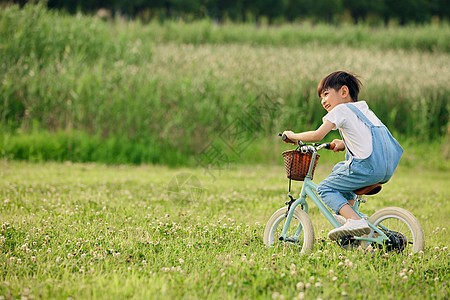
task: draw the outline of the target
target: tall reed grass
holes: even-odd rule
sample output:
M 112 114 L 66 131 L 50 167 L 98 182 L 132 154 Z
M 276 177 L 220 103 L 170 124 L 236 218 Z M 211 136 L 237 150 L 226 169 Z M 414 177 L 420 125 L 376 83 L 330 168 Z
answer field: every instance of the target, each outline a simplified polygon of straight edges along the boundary
M 330 72 L 340 69 L 349 70 L 361 75 L 364 86 L 361 98 L 365 99 L 386 125 L 404 139 L 439 140 L 448 133 L 449 95 L 448 79 L 450 75 L 448 44 L 441 42 L 449 38 L 449 27 L 443 24 L 434 35 L 426 34 L 437 28 L 432 26 L 416 28 L 422 34 L 414 35 L 411 28 L 374 29 L 363 27 L 336 28 L 324 26 L 283 26 L 276 28 L 256 28 L 249 25 L 234 25 L 218 26 L 207 21 L 191 24 L 171 23 L 146 25 L 120 20 L 109 22 L 82 15 L 66 16 L 39 6 L 11 6 L 0 12 L 0 114 L 1 126 L 0 155 L 14 159 L 93 161 L 108 163 L 161 163 L 174 165 L 195 163 L 198 154 L 215 141 L 222 140 L 224 150 L 229 141 L 223 138 L 224 132 L 231 140 L 230 127 L 250 140 L 257 135 L 259 141 L 270 142 L 269 136 L 286 128 L 299 131 L 312 129 L 320 124 L 324 112 L 320 105 L 315 90 L 318 81 Z M 256 126 L 236 125 L 236 119 L 258 119 Z M 251 105 L 265 100 L 276 108 L 268 116 L 262 105 Z M 272 150 L 262 147 L 261 161 Z M 417 36 L 422 36 L 429 45 L 424 48 Z M 335 35 L 347 38 L 339 43 Z M 395 43 L 399 36 L 406 42 Z M 377 39 L 386 41 L 378 46 Z M 309 36 L 302 41 L 301 35 Z

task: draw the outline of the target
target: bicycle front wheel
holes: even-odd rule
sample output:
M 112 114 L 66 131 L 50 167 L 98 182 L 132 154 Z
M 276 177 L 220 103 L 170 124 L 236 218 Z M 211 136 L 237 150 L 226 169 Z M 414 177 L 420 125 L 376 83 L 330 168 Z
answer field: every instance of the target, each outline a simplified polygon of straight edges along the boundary
M 269 220 L 266 226 L 264 234 L 264 244 L 269 247 L 279 245 L 297 247 L 300 251 L 301 254 L 311 253 L 314 243 L 314 229 L 311 220 L 305 211 L 297 207 L 295 209 L 287 234 L 287 240 L 283 241 L 280 241 L 281 234 L 286 221 L 286 214 L 287 208 L 283 207 L 274 213 Z
M 388 236 L 389 240 L 384 242 L 384 248 L 389 251 L 403 252 L 410 253 L 415 253 L 424 250 L 425 244 L 424 232 L 419 222 L 412 213 L 404 209 L 396 207 L 387 207 L 376 212 L 369 218 L 369 222 L 385 233 Z M 373 231 L 369 235 L 369 237 L 377 237 L 379 234 Z

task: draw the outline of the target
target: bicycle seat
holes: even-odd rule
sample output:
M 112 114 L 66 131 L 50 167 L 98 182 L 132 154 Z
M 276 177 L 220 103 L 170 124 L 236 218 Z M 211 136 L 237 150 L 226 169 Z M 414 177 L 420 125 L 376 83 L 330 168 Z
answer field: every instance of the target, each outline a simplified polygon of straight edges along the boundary
M 355 194 L 360 195 L 372 195 L 376 194 L 381 191 L 382 187 L 382 185 L 381 183 L 377 183 L 375 184 L 358 189 L 354 191 Z

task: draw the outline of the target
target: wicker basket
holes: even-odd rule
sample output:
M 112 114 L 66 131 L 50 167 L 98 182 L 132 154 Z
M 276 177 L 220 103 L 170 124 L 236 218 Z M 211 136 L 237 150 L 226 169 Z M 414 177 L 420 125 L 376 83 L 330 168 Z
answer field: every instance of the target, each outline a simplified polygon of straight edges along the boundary
M 285 167 L 287 175 L 287 177 L 293 180 L 302 181 L 304 180 L 308 172 L 310 165 L 312 154 L 310 153 L 301 153 L 295 150 L 289 150 L 282 153 L 284 160 Z M 316 157 L 313 168 L 311 176 L 312 177 L 314 173 L 318 160 L 320 156 L 316 154 Z M 291 160 L 294 155 L 294 161 Z M 292 164 L 292 169 L 291 167 Z

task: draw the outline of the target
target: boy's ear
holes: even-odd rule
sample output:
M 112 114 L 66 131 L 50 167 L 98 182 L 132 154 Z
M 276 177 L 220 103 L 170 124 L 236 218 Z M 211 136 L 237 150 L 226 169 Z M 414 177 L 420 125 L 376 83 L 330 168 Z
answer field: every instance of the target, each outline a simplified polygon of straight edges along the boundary
M 340 90 L 340 93 L 342 97 L 343 98 L 347 97 L 349 94 L 349 90 L 347 86 L 345 85 L 343 85 Z

